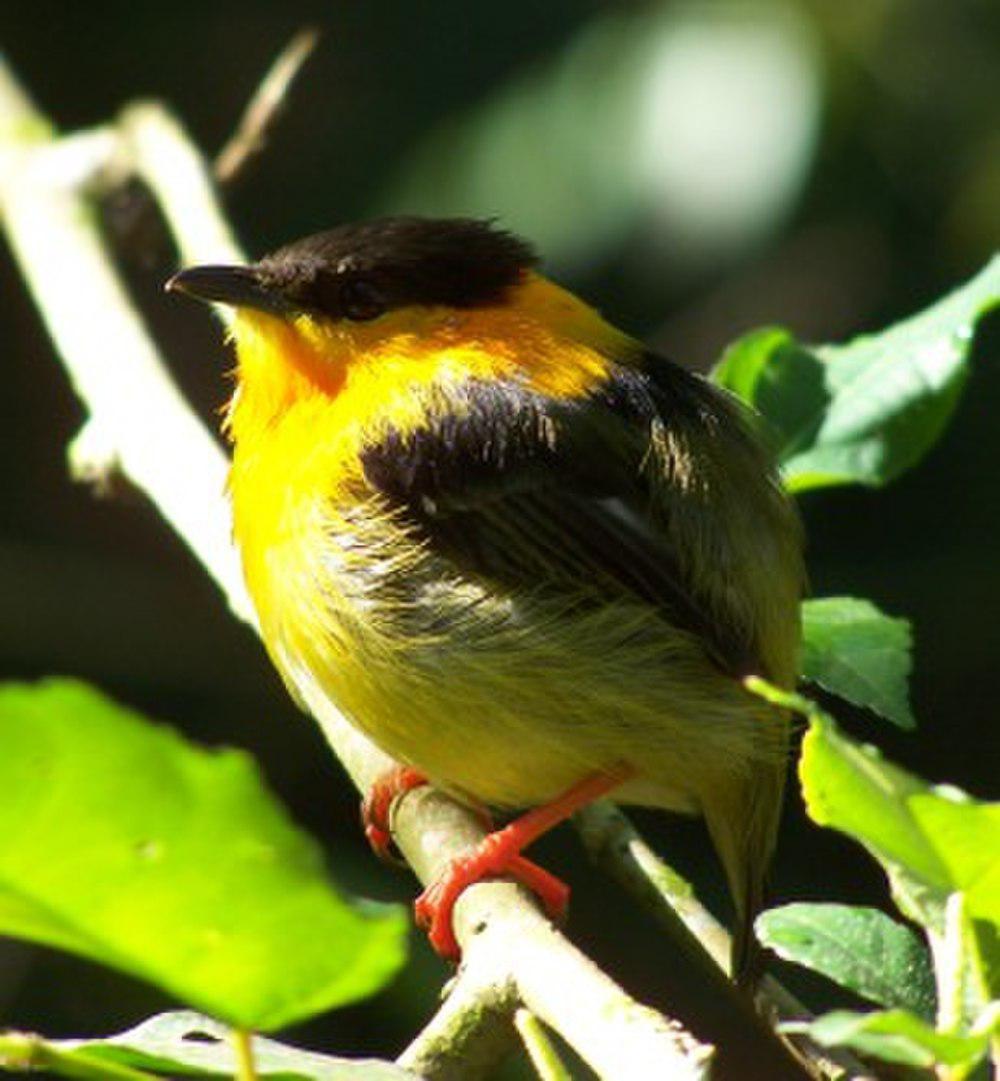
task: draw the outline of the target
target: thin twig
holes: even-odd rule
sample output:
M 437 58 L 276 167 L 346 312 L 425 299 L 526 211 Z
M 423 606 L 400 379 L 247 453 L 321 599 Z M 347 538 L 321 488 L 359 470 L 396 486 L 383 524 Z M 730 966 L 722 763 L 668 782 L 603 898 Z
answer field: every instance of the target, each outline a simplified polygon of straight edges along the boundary
M 105 433 L 102 447 L 114 446 L 123 472 L 149 495 L 224 591 L 237 615 L 251 619 L 229 536 L 229 512 L 222 496 L 225 458 L 177 392 L 119 280 L 94 223 L 91 205 L 79 189 L 54 182 L 35 166 L 61 145 L 37 146 L 44 121 L 19 93 L 4 100 L 0 81 L 0 117 L 7 113 L 7 132 L 32 129 L 31 154 L 19 144 L 17 166 L 0 174 L 0 212 L 17 256 L 65 366 L 94 423 Z M 486 983 L 476 973 L 487 972 L 490 984 L 516 989 L 514 995 L 576 1048 L 603 1078 L 625 1081 L 646 1076 L 680 1079 L 707 1077 L 710 1051 L 673 1023 L 634 1001 L 550 925 L 531 898 L 511 884 L 492 882 L 467 890 L 456 907 L 456 930 L 466 958 L 454 993 L 462 995 L 463 982 L 481 990 Z M 121 152 L 133 155 L 139 172 L 155 193 L 187 259 L 242 258 L 215 201 L 205 167 L 178 125 L 156 106 L 128 109 L 120 129 Z M 475 815 L 438 793 L 421 788 L 404 799 L 397 817 L 398 843 L 420 878 L 426 883 L 485 835 Z M 392 762 L 351 726 L 324 698 L 307 703 L 359 789 L 366 789 Z M 441 1077 L 433 1060 L 424 1055 L 426 1077 Z M 179 459 L 184 486 L 176 485 Z
M 522 1007 L 517 1010 L 513 1021 L 540 1081 L 572 1081 L 571 1076 L 540 1022 L 530 1011 Z
M 579 811 L 572 820 L 593 862 L 610 873 L 672 933 L 679 921 L 711 957 L 722 972 L 728 973 L 730 957 L 731 939 L 726 929 L 698 900 L 690 884 L 653 851 L 622 812 L 608 801 L 600 801 Z
M 270 130 L 287 103 L 287 97 L 292 84 L 317 45 L 320 35 L 316 28 L 306 28 L 298 32 L 278 56 L 250 99 L 233 134 L 216 157 L 213 168 L 214 177 L 219 184 L 231 183 L 237 175 L 244 172 L 248 163 L 264 149 Z

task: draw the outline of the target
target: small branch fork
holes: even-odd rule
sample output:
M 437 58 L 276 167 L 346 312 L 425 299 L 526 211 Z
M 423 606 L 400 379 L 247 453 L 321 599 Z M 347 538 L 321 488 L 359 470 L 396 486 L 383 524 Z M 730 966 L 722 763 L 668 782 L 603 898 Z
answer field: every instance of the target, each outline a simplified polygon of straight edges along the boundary
M 59 138 L 0 56 L 0 221 L 88 420 L 70 450 L 76 476 L 106 483 L 110 469 L 119 471 L 141 488 L 219 586 L 237 618 L 255 624 L 231 542 L 229 511 L 223 495 L 227 463 L 223 453 L 181 396 L 117 272 L 96 219 L 95 197 L 112 177 L 139 176 L 158 203 L 184 263 L 246 261 L 217 203 L 209 168 L 177 122 L 158 104 L 142 103 L 127 108 L 116 123 Z M 546 921 L 530 896 L 512 883 L 488 882 L 467 889 L 455 907 L 455 928 L 465 959 L 439 1011 L 400 1057 L 399 1063 L 431 1081 L 484 1077 L 513 1044 L 515 1011 L 524 1009 L 560 1035 L 600 1076 L 610 1081 L 663 1078 L 673 1081 L 710 1077 L 712 1052 L 675 1022 L 635 1001 Z M 475 814 L 428 787 L 409 792 L 394 817 L 395 839 L 418 877 L 426 884 L 486 835 Z M 230 180 L 258 150 L 296 74 L 316 43 L 314 31 L 298 35 L 276 61 L 216 164 L 215 177 Z M 347 723 L 327 700 L 318 698 L 307 704 L 339 759 L 362 793 L 395 763 Z M 521 1027 L 539 1031 L 521 1014 Z

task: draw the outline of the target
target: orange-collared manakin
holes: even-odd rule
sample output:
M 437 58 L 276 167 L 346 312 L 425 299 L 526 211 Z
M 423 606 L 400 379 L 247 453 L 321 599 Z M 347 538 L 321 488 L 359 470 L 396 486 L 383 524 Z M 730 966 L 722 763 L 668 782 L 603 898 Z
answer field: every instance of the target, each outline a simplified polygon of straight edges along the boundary
M 512 874 L 536 890 L 553 910 L 566 900 L 562 884 L 520 854 L 526 844 L 594 796 L 703 815 L 727 875 L 739 918 L 733 971 L 745 980 L 752 971 L 750 922 L 759 906 L 778 823 L 787 755 L 787 718 L 743 689 L 741 678 L 754 672 L 785 688 L 794 683 L 803 575 L 799 524 L 746 408 L 712 383 L 649 351 L 539 272 L 530 246 L 487 221 L 392 218 L 335 229 L 295 242 L 249 266 L 206 266 L 182 271 L 170 284 L 197 297 L 233 307 L 238 385 L 225 422 L 234 445 L 231 481 L 235 535 L 267 648 L 293 694 L 303 702 L 326 697 L 406 769 L 385 782 L 371 806 L 384 812 L 390 795 L 424 778 L 463 801 L 499 809 L 532 809 L 455 866 L 419 902 L 439 950 L 455 952 L 449 908 L 462 887 L 486 875 Z

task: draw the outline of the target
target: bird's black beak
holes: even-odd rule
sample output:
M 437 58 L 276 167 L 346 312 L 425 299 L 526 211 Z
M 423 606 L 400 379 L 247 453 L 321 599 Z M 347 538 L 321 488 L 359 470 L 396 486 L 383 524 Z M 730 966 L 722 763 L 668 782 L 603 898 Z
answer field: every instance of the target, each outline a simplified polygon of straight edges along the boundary
M 279 291 L 262 283 L 254 267 L 231 265 L 202 265 L 180 271 L 166 282 L 165 289 L 186 294 L 202 301 L 254 309 L 280 316 L 287 316 L 292 308 Z

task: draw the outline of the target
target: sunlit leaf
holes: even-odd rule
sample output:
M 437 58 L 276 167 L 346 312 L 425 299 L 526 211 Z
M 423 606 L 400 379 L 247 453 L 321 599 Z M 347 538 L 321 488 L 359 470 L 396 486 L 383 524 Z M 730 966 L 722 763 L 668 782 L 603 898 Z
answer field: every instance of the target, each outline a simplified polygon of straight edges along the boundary
M 971 1066 L 984 1057 L 989 1045 L 989 1037 L 985 1034 L 963 1036 L 941 1033 L 919 1018 L 902 1010 L 889 1010 L 864 1014 L 847 1011 L 836 1011 L 826 1014 L 810 1023 L 790 1023 L 782 1026 L 786 1031 L 804 1032 L 823 1046 L 845 1046 L 888 1062 L 916 1067 L 929 1068 L 938 1064 L 952 1067 Z
M 227 1027 L 211 1019 L 189 1011 L 177 1011 L 154 1016 L 128 1031 L 100 1040 L 43 1040 L 0 1033 L 0 1065 L 18 1066 L 13 1054 L 20 1038 L 26 1054 L 30 1051 L 50 1071 L 66 1076 L 78 1076 L 81 1067 L 103 1071 L 111 1081 L 111 1071 L 132 1069 L 173 1076 L 235 1076 L 235 1060 Z M 257 1036 L 252 1041 L 255 1068 L 260 1077 L 280 1077 L 281 1081 L 416 1081 L 413 1074 L 393 1064 L 375 1060 L 351 1060 L 318 1054 Z
M 1000 804 L 979 802 L 953 787 L 933 786 L 884 759 L 874 748 L 856 743 L 840 731 L 832 719 L 807 698 L 779 690 L 758 679 L 748 679 L 747 686 L 770 701 L 805 714 L 810 720 L 798 769 L 807 810 L 817 823 L 837 829 L 860 841 L 886 870 L 896 902 L 905 914 L 923 925 L 933 942 L 938 990 L 952 1025 L 968 1030 L 991 999 L 1000 998 Z
M 832 722 L 815 713 L 804 741 L 799 771 L 808 813 L 821 825 L 832 826 L 858 839 L 882 862 L 915 908 L 910 914 L 930 925 L 940 925 L 944 904 L 952 893 L 963 892 L 970 917 L 1000 925 L 1000 803 L 980 803 L 953 787 L 933 786 L 891 763 L 871 747 L 858 744 L 839 731 Z
M 0 933 L 58 946 L 155 983 L 183 1001 L 244 1028 L 267 1030 L 371 994 L 388 980 L 403 960 L 405 920 L 400 910 L 345 901 L 328 882 L 319 848 L 294 826 L 264 786 L 252 760 L 241 751 L 207 751 L 190 744 L 169 728 L 149 723 L 90 688 L 69 680 L 51 680 L 35 686 L 5 685 L 0 696 Z

